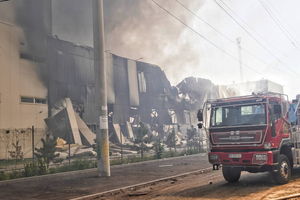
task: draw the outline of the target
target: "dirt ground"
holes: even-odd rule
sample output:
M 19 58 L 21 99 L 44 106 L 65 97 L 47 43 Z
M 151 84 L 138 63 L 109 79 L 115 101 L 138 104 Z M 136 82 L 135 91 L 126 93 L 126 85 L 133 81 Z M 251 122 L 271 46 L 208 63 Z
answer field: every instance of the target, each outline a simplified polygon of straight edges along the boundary
M 106 196 L 98 198 L 102 200 L 106 199 L 115 200 L 146 200 L 150 199 L 157 200 L 217 200 L 225 199 L 234 200 L 273 200 L 279 197 L 285 196 L 297 193 L 300 193 L 300 170 L 296 170 L 293 176 L 293 180 L 288 184 L 279 186 L 274 183 L 269 173 L 264 173 L 254 174 L 244 173 L 239 183 L 229 184 L 224 181 L 220 171 L 206 174 L 197 174 L 182 178 L 167 181 L 154 185 L 148 187 L 135 190 L 123 191 L 116 195 L 110 197 Z M 300 198 L 292 198 L 295 199 L 300 199 Z

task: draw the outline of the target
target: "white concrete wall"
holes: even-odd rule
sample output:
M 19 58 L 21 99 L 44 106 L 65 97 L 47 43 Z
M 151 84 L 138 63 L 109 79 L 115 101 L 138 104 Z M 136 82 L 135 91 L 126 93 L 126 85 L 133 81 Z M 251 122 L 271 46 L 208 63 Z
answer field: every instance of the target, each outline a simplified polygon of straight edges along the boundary
M 19 53 L 21 33 L 20 29 L 14 26 L 0 22 L 0 135 L 0 159 L 4 156 L 1 152 L 5 152 L 7 150 L 3 150 L 4 146 L 12 144 L 11 138 L 16 138 L 16 136 L 10 135 L 1 135 L 4 133 L 6 134 L 9 129 L 12 135 L 15 130 L 28 129 L 33 125 L 42 132 L 44 132 L 45 128 L 44 118 L 48 117 L 48 109 L 47 104 L 37 104 L 21 103 L 20 98 L 22 96 L 45 98 L 47 97 L 47 89 L 41 81 L 37 72 L 39 68 L 37 64 L 28 60 L 20 59 Z M 22 139 L 24 144 L 31 142 L 31 135 L 26 138 L 23 133 L 24 138 Z M 37 134 L 36 141 L 39 142 L 43 133 L 39 137 Z M 10 147 L 5 147 L 6 149 L 10 149 Z

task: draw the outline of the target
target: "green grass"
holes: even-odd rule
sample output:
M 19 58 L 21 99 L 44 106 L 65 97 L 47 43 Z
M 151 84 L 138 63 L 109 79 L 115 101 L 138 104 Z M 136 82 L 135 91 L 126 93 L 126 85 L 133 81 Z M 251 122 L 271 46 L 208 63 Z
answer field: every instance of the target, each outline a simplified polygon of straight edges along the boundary
M 22 165 L 26 163 L 28 163 L 26 162 L 33 160 L 30 158 L 26 158 L 28 159 L 18 160 L 11 159 L 7 160 L 0 160 L 0 167 L 5 167 L 18 165 Z

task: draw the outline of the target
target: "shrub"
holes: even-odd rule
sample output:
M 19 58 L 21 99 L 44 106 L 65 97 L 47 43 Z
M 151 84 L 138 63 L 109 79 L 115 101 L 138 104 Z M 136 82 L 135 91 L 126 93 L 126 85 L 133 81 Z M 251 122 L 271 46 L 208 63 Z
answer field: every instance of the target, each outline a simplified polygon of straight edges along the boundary
M 9 177 L 5 172 L 1 171 L 0 174 L 0 181 L 6 180 L 10 178 Z

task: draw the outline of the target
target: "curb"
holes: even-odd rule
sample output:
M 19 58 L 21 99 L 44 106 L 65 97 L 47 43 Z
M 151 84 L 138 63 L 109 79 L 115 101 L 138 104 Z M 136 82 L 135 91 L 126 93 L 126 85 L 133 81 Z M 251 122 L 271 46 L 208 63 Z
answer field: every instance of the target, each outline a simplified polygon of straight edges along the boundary
M 200 173 L 201 174 L 208 173 L 212 171 L 212 168 L 207 168 L 199 170 L 183 173 L 178 175 L 172 176 L 167 177 L 150 181 L 142 183 L 124 187 L 111 190 L 99 193 L 78 197 L 70 199 L 71 200 L 87 200 L 94 199 L 111 196 L 118 194 L 121 192 L 124 192 L 124 190 L 140 188 L 141 187 L 145 187 L 151 185 L 157 184 L 157 183 L 166 181 L 181 177 L 185 177 L 191 175 Z

